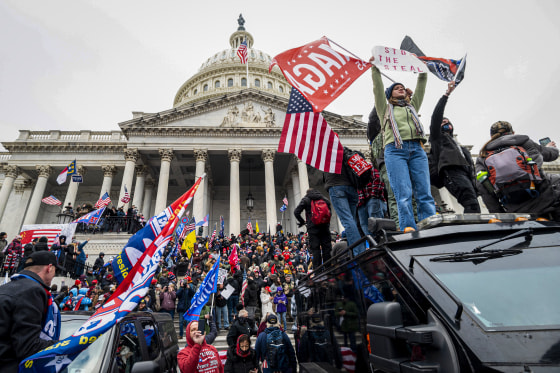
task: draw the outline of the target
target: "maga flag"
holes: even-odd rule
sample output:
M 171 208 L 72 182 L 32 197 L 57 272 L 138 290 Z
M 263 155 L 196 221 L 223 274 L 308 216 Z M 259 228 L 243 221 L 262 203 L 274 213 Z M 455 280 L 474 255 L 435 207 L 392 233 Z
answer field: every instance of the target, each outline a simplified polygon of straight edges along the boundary
M 314 112 L 320 112 L 341 94 L 360 76 L 371 66 L 368 62 L 341 54 L 331 48 L 328 38 L 324 36 L 318 40 L 314 41 L 303 46 L 288 50 L 274 57 L 268 71 L 271 71 L 274 65 L 278 65 L 288 82 L 302 94 L 311 104 Z
M 466 54 L 463 59 L 459 60 L 448 59 L 432 57 L 427 57 L 414 42 L 409 36 L 405 36 L 401 44 L 400 49 L 416 54 L 417 57 L 426 64 L 429 70 L 440 79 L 448 82 L 455 81 L 457 85 L 463 80 L 466 66 Z
M 82 351 L 96 341 L 100 336 L 111 328 L 136 307 L 147 291 L 167 245 L 171 238 L 178 221 L 178 217 L 182 215 L 187 205 L 191 200 L 197 189 L 201 179 L 200 177 L 189 191 L 173 204 L 174 208 L 160 232 L 149 245 L 130 271 L 129 275 L 120 284 L 112 296 L 76 331 L 69 337 L 53 345 L 46 348 L 22 361 L 19 366 L 20 372 L 59 372 L 69 365 Z
M 153 241 L 162 231 L 177 208 L 187 199 L 192 198 L 191 194 L 194 194 L 198 188 L 202 177 L 196 181 L 192 188 L 169 206 L 162 212 L 150 219 L 147 225 L 130 238 L 120 254 L 116 257 L 112 264 L 115 277 L 120 284 L 138 260 Z
M 73 221 L 72 223 L 97 224 L 99 221 L 105 209 L 105 207 L 101 208 L 93 211 Z

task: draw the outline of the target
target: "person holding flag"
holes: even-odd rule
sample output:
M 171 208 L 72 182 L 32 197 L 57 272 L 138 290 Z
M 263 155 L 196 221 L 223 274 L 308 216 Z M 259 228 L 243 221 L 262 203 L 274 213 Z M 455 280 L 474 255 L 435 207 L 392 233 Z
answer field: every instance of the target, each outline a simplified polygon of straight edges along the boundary
M 414 189 L 418 212 L 418 221 L 436 214 L 434 198 L 433 200 L 430 189 L 430 179 L 427 155 L 422 146 L 426 141 L 424 130 L 417 113 L 423 101 L 428 74 L 424 72 L 419 74 L 416 88 L 412 100 L 403 84 L 395 82 L 385 90 L 383 84 L 380 71 L 375 64 L 375 57 L 370 57 L 375 105 L 382 127 L 385 162 L 390 184 L 396 197 L 399 220 L 399 225 L 402 231 L 408 227 L 417 229 L 412 206 L 412 193 Z

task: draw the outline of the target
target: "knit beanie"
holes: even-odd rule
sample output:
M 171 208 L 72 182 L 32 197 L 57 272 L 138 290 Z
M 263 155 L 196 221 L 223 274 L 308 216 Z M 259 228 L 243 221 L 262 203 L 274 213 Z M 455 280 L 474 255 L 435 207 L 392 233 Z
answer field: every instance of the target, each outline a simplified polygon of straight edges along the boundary
M 385 90 L 385 95 L 387 100 L 389 100 L 391 98 L 393 89 L 398 85 L 402 85 L 404 88 L 404 84 L 396 82 L 395 82 Z

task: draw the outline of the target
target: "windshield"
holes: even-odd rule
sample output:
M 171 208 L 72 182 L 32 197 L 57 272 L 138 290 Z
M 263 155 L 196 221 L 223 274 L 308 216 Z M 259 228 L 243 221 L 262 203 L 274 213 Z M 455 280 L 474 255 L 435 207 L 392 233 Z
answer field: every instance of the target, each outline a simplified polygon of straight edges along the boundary
M 462 262 L 429 262 L 430 256 L 417 258 L 422 265 L 429 270 L 450 290 L 459 298 L 464 305 L 485 329 L 507 328 L 522 329 L 526 327 L 533 329 L 560 325 L 560 287 L 560 250 L 556 247 L 526 249 L 519 255 L 491 259 L 477 265 L 470 261 Z
M 60 372 L 64 373 L 99 372 L 103 360 L 102 358 L 107 348 L 106 346 L 110 333 L 112 332 L 108 331 L 101 336 L 98 340 L 91 344 L 88 348 L 84 350 L 75 358 L 71 364 Z M 86 320 L 64 320 L 64 315 L 63 317 L 61 332 L 60 336 L 61 340 L 68 337 L 80 327 L 81 327 Z

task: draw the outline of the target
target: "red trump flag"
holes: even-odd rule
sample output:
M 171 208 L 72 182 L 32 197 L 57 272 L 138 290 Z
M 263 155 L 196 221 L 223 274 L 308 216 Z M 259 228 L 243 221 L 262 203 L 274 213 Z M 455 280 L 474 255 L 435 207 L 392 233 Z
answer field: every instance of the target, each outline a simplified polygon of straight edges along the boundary
M 332 49 L 327 38 L 322 38 L 300 47 L 283 52 L 274 57 L 269 68 L 271 71 L 274 65 L 278 65 L 288 82 L 302 94 L 311 104 L 314 112 L 320 112 L 341 94 L 362 74 L 371 66 L 368 62 L 342 54 Z

